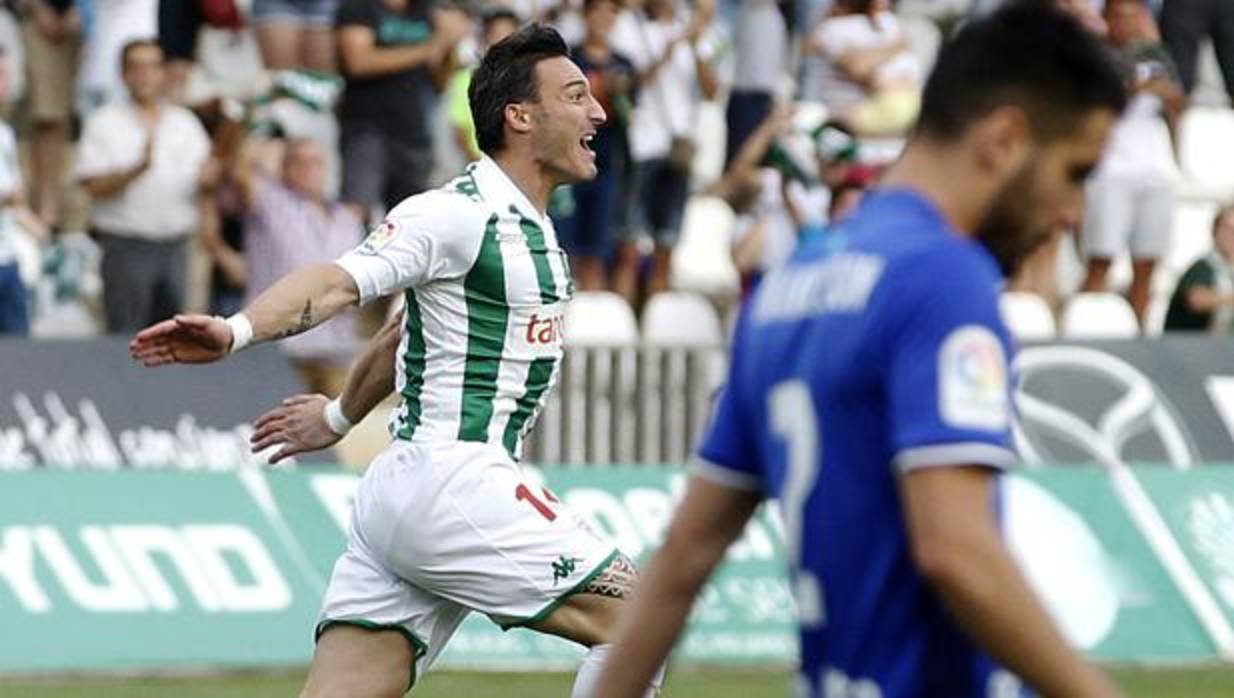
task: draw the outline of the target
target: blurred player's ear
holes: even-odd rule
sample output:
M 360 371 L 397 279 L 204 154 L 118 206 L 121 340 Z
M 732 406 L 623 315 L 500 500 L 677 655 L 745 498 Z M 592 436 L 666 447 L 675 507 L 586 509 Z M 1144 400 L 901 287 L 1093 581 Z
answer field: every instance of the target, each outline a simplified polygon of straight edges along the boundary
M 523 104 L 513 103 L 506 105 L 504 110 L 505 124 L 517 133 L 528 133 L 531 129 L 531 119 L 530 110 L 526 108 Z
M 970 141 L 979 167 L 986 175 L 1002 180 L 1013 178 L 1030 159 L 1033 142 L 1033 135 L 1028 116 L 1021 107 L 1005 105 L 994 109 L 976 123 L 970 133 Z

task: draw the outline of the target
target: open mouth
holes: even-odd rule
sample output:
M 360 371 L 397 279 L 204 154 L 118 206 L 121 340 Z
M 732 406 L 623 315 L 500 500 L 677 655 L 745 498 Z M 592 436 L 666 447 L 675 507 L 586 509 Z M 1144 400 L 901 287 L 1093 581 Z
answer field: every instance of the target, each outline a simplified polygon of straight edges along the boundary
M 583 136 L 579 141 L 580 145 L 585 151 L 594 155 L 594 151 L 592 147 L 592 141 L 595 135 L 594 132 Z

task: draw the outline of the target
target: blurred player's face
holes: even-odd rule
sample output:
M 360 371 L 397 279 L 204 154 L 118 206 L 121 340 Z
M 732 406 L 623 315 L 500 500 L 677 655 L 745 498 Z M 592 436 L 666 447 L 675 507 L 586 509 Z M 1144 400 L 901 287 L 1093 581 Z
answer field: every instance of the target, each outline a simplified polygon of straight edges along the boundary
M 289 189 L 313 197 L 321 197 L 325 190 L 325 158 L 319 146 L 312 141 L 302 140 L 289 143 L 285 152 L 283 164 L 283 180 Z
M 1006 275 L 1011 276 L 1024 258 L 1049 239 L 1055 229 L 1077 226 L 1082 211 L 1084 188 L 1087 177 L 1097 165 L 1116 114 L 1107 110 L 1094 110 L 1084 117 L 1079 128 L 1071 133 L 1036 146 L 1033 154 L 1000 191 L 986 219 L 978 230 L 978 237 L 996 259 Z
M 539 165 L 560 183 L 570 183 L 590 180 L 597 175 L 596 158 L 590 142 L 606 117 L 603 109 L 591 94 L 588 81 L 579 68 L 567 58 L 556 57 L 540 61 L 536 67 L 539 96 L 539 102 L 528 105 L 532 124 L 531 135 L 533 150 Z
M 158 99 L 162 95 L 165 81 L 164 56 L 162 50 L 158 46 L 145 45 L 132 48 L 124 62 L 123 79 L 133 100 L 141 105 Z

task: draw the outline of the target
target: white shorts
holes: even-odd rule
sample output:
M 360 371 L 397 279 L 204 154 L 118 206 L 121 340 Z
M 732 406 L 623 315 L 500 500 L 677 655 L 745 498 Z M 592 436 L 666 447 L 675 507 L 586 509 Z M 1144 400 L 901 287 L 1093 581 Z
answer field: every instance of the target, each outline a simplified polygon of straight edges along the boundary
M 1173 185 L 1166 181 L 1138 180 L 1114 177 L 1095 177 L 1087 184 L 1081 239 L 1081 245 L 1086 257 L 1113 259 L 1127 251 L 1134 260 L 1161 259 L 1168 253 L 1174 221 L 1175 194 Z
M 416 647 L 416 677 L 428 670 L 466 615 L 475 609 L 505 628 L 531 624 L 548 616 L 564 599 L 600 573 L 618 553 L 596 535 L 567 507 L 528 478 L 501 447 L 476 443 L 451 443 L 429 446 L 397 441 L 376 458 L 361 481 L 355 496 L 348 546 L 334 566 L 316 631 L 318 637 L 329 625 L 341 623 L 398 630 Z

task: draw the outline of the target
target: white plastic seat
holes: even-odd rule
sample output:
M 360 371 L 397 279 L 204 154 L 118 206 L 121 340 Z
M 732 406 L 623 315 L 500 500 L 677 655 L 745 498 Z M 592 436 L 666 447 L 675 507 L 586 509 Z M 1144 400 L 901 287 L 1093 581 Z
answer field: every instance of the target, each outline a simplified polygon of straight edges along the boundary
M 1194 107 L 1185 112 L 1181 121 L 1179 154 L 1188 194 L 1223 200 L 1234 194 L 1234 168 L 1230 168 L 1230 156 L 1234 151 L 1234 110 L 1222 108 Z
M 617 346 L 632 345 L 638 342 L 639 336 L 637 322 L 633 311 L 626 300 L 618 294 L 606 291 L 579 291 L 575 295 L 567 308 L 565 326 L 565 341 L 568 346 Z
M 731 258 L 732 233 L 735 222 L 735 214 L 727 203 L 716 196 L 694 196 L 688 200 L 684 213 L 681 236 L 674 250 L 670 273 L 672 287 L 679 290 L 693 291 L 711 296 L 735 296 L 739 289 L 739 276 Z
M 1061 320 L 1061 333 L 1064 339 L 1080 340 L 1132 339 L 1138 337 L 1140 333 L 1138 322 L 1133 310 L 1128 302 L 1121 296 L 1111 293 L 1080 293 L 1071 298 L 1065 306 Z
M 1004 292 L 1000 297 L 1000 308 L 1004 321 L 1013 336 L 1020 342 L 1048 341 L 1056 339 L 1057 329 L 1054 317 L 1047 303 L 1039 295 L 1023 292 Z
M 700 295 L 688 292 L 676 291 L 656 294 L 647 303 L 642 314 L 642 338 L 647 344 L 659 346 L 686 347 L 706 346 L 710 347 L 721 346 L 724 336 L 719 316 L 710 302 Z

